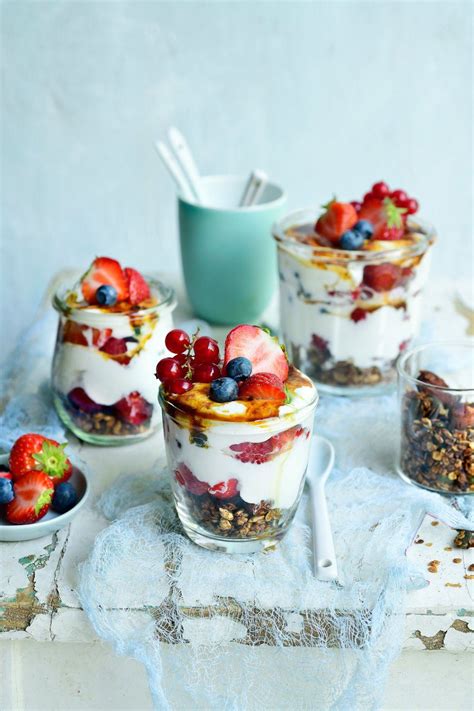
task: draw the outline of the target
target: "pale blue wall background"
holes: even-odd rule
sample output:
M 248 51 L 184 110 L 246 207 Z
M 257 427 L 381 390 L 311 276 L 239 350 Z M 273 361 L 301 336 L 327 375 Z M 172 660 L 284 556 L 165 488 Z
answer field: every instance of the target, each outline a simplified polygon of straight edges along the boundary
M 361 194 L 374 179 L 386 178 L 395 187 L 405 187 L 422 201 L 423 213 L 437 225 L 440 235 L 433 275 L 466 275 L 470 256 L 472 192 L 471 165 L 471 4 L 466 2 L 215 2 L 15 2 L 2 4 L 2 214 L 3 272 L 1 299 L 3 326 L 10 323 L 4 349 L 30 320 L 51 274 L 65 265 L 85 266 L 93 255 L 105 252 L 140 268 L 178 269 L 179 261 L 173 188 L 151 145 L 173 122 L 187 134 L 203 172 L 243 172 L 260 165 L 288 189 L 290 208 L 322 203 L 336 190 L 343 199 Z

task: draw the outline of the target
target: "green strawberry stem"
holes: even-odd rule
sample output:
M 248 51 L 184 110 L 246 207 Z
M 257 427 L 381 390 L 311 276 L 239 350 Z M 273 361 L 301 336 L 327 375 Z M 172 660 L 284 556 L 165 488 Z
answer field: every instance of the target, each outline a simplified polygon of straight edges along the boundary
M 49 505 L 51 501 L 54 490 L 52 489 L 47 489 L 42 492 L 39 497 L 34 506 L 35 515 L 38 515 L 41 510 L 45 505 Z
M 402 216 L 407 212 L 406 208 L 402 208 L 395 205 L 395 203 L 388 197 L 384 199 L 384 204 L 386 216 L 387 227 L 389 228 L 394 227 L 398 228 L 402 227 L 403 223 Z
M 32 455 L 34 460 L 40 465 L 36 468 L 53 478 L 58 478 L 62 476 L 68 467 L 67 457 L 64 451 L 66 444 L 56 445 L 46 441 L 43 444 L 41 452 Z
M 333 194 L 333 196 L 331 200 L 330 200 L 325 204 L 321 205 L 322 208 L 327 211 L 328 210 L 329 210 L 333 203 L 337 202 L 337 198 L 335 194 Z

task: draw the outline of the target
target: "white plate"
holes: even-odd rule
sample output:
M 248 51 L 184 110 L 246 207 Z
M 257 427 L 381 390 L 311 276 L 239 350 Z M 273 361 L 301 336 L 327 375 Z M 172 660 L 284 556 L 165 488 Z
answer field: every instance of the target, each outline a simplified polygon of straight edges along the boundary
M 73 467 L 73 472 L 69 480 L 76 490 L 78 495 L 78 502 L 74 507 L 65 513 L 61 514 L 54 512 L 51 508 L 44 517 L 35 523 L 18 525 L 8 523 L 0 507 L 0 541 L 13 542 L 30 540 L 42 537 L 52 533 L 60 529 L 70 523 L 85 503 L 89 494 L 89 488 L 87 479 L 84 473 L 75 467 Z M 8 465 L 9 454 L 0 454 L 0 464 Z

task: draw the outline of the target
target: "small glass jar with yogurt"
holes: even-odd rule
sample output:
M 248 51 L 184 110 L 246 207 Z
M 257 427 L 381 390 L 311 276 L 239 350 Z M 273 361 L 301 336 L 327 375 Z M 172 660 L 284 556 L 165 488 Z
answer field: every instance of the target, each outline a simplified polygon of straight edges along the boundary
M 177 512 L 187 535 L 196 543 L 208 549 L 234 553 L 252 553 L 275 545 L 286 534 L 296 512 L 302 493 L 309 454 L 315 409 L 318 401 L 318 393 L 309 379 L 304 378 L 303 386 L 298 388 L 291 404 L 280 406 L 278 416 L 253 420 L 245 419 L 253 415 L 245 409 L 249 404 L 239 400 L 224 404 L 210 403 L 214 408 L 214 415 L 198 413 L 179 398 L 167 396 L 161 387 L 159 398 L 163 413 L 163 425 L 167 458 Z
M 315 210 L 301 210 L 287 216 L 272 229 L 278 247 L 280 302 L 280 323 L 283 339 L 292 362 L 315 381 L 321 391 L 343 395 L 373 395 L 385 392 L 396 384 L 396 361 L 418 333 L 421 318 L 422 294 L 429 271 L 430 249 L 435 237 L 433 229 L 421 221 L 408 220 L 406 233 L 402 239 L 394 241 L 372 241 L 365 250 L 351 251 L 321 245 L 311 238 L 318 215 Z
M 144 439 L 159 427 L 161 420 L 156 402 L 156 383 L 154 372 L 156 359 L 166 354 L 165 336 L 172 327 L 172 315 L 176 302 L 173 290 L 154 278 L 147 278 L 151 293 L 150 304 L 133 307 L 128 304 L 119 304 L 112 308 L 86 304 L 71 305 L 67 287 L 59 289 L 53 298 L 53 304 L 60 316 L 52 369 L 52 385 L 54 404 L 61 420 L 79 438 L 90 443 L 109 446 L 130 443 Z

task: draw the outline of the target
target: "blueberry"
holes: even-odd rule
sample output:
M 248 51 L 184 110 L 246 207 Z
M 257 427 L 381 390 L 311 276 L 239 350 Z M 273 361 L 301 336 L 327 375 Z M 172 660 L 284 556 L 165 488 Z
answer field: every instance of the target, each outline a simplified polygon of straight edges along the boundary
M 0 479 L 0 504 L 6 504 L 10 502 L 14 499 L 14 494 L 12 480 L 2 477 Z
M 372 223 L 366 220 L 360 220 L 353 226 L 352 230 L 357 232 L 363 235 L 364 239 L 369 239 L 374 234 L 374 229 Z
M 74 507 L 78 500 L 77 492 L 69 482 L 62 482 L 56 486 L 51 505 L 54 510 L 59 513 L 64 513 Z
M 363 245 L 364 241 L 364 236 L 360 233 L 352 230 L 348 230 L 340 237 L 339 245 L 341 249 L 350 250 L 357 250 Z
M 105 306 L 112 306 L 116 304 L 118 295 L 116 290 L 113 286 L 109 285 L 102 285 L 97 289 L 96 294 L 96 299 L 99 304 Z
M 244 357 L 236 357 L 228 362 L 226 368 L 226 372 L 229 377 L 237 381 L 243 380 L 247 378 L 251 375 L 252 369 L 252 365 L 250 360 Z
M 220 377 L 210 383 L 210 397 L 213 401 L 220 402 L 229 402 L 237 399 L 238 393 L 238 386 L 236 381 L 229 377 Z

